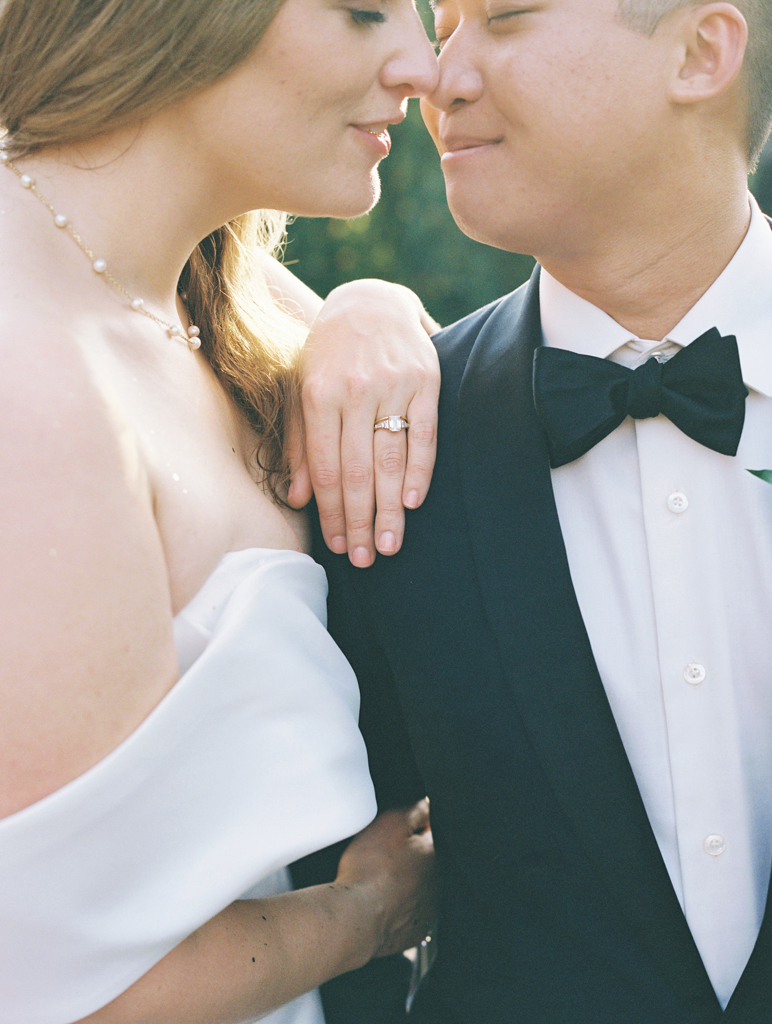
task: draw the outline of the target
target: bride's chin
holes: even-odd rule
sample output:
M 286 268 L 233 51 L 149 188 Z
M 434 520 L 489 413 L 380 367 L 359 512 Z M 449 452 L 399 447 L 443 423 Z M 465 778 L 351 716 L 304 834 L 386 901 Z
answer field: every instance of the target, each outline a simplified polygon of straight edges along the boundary
M 361 197 L 351 196 L 346 197 L 346 201 L 337 208 L 335 212 L 328 214 L 330 216 L 345 219 L 360 217 L 370 212 L 379 201 L 381 193 L 380 180 L 376 174 L 373 181 L 368 189 L 363 189 Z
M 304 196 L 304 202 L 293 209 L 286 207 L 288 213 L 294 216 L 313 218 L 351 219 L 365 215 L 377 204 L 381 194 L 381 185 L 377 169 L 375 167 L 368 177 L 358 181 L 340 178 L 335 191 L 331 190 L 325 195 L 318 195 L 315 202 L 309 202 L 308 196 Z

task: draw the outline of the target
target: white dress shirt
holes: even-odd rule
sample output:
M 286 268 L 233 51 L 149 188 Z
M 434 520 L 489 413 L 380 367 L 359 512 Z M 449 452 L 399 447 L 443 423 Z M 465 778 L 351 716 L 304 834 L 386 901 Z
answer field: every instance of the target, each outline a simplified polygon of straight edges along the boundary
M 772 487 L 746 471 L 772 467 L 772 231 L 753 199 L 749 232 L 728 267 L 662 343 L 636 339 L 601 310 L 572 293 L 543 270 L 539 289 L 545 344 L 613 360 L 634 369 L 654 353 L 670 356 L 712 327 L 737 337 L 744 380 L 750 392 L 741 442 L 736 457 L 723 456 L 693 441 L 662 416 L 635 421 L 630 418 L 579 460 L 552 471 L 553 486 L 574 586 L 602 681 L 674 889 L 721 1005 L 725 1007 L 754 947 L 763 915 L 772 861 Z

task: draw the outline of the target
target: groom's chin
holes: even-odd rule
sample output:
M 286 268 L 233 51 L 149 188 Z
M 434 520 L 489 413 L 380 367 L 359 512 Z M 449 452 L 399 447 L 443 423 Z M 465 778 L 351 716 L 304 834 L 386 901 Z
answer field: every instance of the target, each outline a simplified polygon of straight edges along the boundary
M 504 225 L 500 222 L 496 222 L 495 210 L 485 208 L 474 202 L 466 202 L 447 191 L 449 209 L 455 222 L 462 232 L 473 240 L 492 247 L 512 251 L 516 251 L 512 244 L 510 233 L 505 230 Z
M 539 250 L 543 224 L 548 219 L 539 216 L 535 202 L 524 202 L 515 207 L 509 195 L 499 198 L 480 195 L 474 184 L 467 182 L 461 183 L 450 181 L 446 178 L 446 196 L 449 210 L 460 230 L 471 239 L 491 247 L 510 252 L 531 255 Z

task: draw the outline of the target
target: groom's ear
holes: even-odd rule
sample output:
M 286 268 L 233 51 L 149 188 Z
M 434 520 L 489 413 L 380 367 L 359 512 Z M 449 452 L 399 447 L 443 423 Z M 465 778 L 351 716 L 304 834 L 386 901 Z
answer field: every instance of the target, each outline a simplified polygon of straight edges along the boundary
M 670 99 L 674 104 L 687 105 L 712 100 L 725 94 L 737 79 L 742 69 L 748 38 L 748 27 L 744 16 L 732 3 L 718 2 L 689 7 L 678 13 L 678 25 L 676 29 L 677 51 L 669 86 Z

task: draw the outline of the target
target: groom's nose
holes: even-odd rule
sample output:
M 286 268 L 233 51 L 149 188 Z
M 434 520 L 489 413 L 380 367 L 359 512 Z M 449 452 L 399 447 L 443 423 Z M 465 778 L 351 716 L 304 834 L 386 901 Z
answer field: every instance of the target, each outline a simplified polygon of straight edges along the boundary
M 421 100 L 422 113 L 430 131 L 434 137 L 432 123 L 440 112 L 448 112 L 460 106 L 475 102 L 482 95 L 484 87 L 484 67 L 480 48 L 475 45 L 475 29 L 461 24 L 451 35 L 444 44 L 439 55 L 439 75 L 436 88 Z

